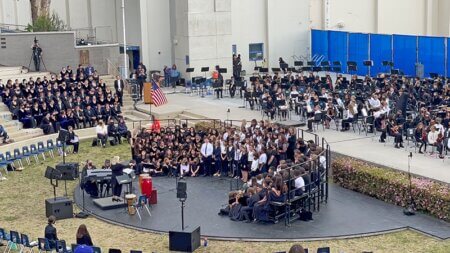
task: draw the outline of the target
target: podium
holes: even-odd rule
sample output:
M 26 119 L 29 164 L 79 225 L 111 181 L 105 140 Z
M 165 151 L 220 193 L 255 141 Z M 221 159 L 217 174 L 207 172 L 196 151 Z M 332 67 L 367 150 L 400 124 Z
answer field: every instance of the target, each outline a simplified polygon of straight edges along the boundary
M 152 99 L 152 84 L 148 82 L 146 82 L 145 84 L 144 82 L 143 91 L 144 103 L 147 104 L 153 104 Z

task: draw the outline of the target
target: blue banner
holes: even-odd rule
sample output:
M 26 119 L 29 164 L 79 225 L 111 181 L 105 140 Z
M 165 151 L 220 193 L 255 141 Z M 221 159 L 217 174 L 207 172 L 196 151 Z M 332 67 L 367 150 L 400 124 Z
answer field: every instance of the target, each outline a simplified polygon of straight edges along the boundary
M 371 69 L 371 76 L 375 76 L 379 73 L 388 73 L 390 69 L 389 67 L 383 66 L 382 62 L 387 61 L 392 62 L 392 35 L 370 34 L 370 58 L 373 62 L 373 66 Z
M 429 77 L 431 73 L 436 73 L 440 75 L 445 75 L 445 38 L 435 37 L 430 37 L 418 36 L 418 61 L 424 65 L 424 76 Z
M 342 66 L 342 73 L 347 73 L 346 62 L 347 64 L 348 54 L 348 33 L 346 32 L 333 31 L 329 31 L 328 36 L 329 45 L 328 47 L 329 51 L 328 56 L 328 60 L 332 62 L 337 61 L 341 62 Z
M 312 42 L 311 44 L 312 56 L 324 56 L 323 60 L 326 61 L 328 60 L 328 43 L 329 45 L 328 38 L 328 31 L 316 30 L 312 30 L 311 33 L 311 38 Z
M 356 74 L 364 76 L 368 74 L 368 68 L 362 64 L 365 60 L 369 60 L 369 35 L 360 33 L 349 33 L 348 42 L 348 61 L 352 61 L 356 62 L 357 66 L 357 70 Z M 350 73 L 355 74 L 352 70 Z
M 415 65 L 417 61 L 417 36 L 399 35 L 393 35 L 393 51 L 394 69 L 398 69 L 406 75 L 415 76 Z

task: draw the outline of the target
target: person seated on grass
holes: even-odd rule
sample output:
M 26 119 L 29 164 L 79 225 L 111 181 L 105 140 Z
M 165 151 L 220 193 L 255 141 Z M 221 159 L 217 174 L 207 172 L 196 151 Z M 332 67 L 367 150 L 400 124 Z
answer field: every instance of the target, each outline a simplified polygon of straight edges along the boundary
M 78 245 L 82 245 L 93 246 L 93 243 L 90 235 L 85 224 L 81 224 L 78 229 L 76 235 L 76 242 Z
M 292 245 L 288 253 L 305 253 L 305 252 L 304 248 L 300 245 L 299 244 L 296 244 Z
M 3 137 L 3 143 L 7 143 L 9 139 L 9 137 L 6 131 L 3 126 L 4 125 L 0 125 L 0 137 Z
M 49 244 L 49 246 L 51 249 L 55 249 L 56 247 L 56 241 L 58 241 L 57 230 L 54 226 L 54 225 L 56 222 L 56 217 L 52 215 L 51 214 L 48 218 L 48 223 L 45 229 L 44 234 L 45 232 L 44 238 L 48 240 Z

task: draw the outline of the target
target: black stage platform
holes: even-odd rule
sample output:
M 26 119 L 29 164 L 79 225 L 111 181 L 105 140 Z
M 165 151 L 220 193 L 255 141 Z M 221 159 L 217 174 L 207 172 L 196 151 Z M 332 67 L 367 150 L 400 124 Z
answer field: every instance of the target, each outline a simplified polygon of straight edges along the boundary
M 227 200 L 227 194 L 230 188 L 229 179 L 209 178 L 201 178 L 187 178 L 188 196 L 185 211 L 185 225 L 192 227 L 200 225 L 202 234 L 212 238 L 271 241 L 300 239 L 307 240 L 333 238 L 343 238 L 358 237 L 363 235 L 383 233 L 407 228 L 411 228 L 442 239 L 450 238 L 450 224 L 423 214 L 408 217 L 403 215 L 401 208 L 331 184 L 328 204 L 321 205 L 321 211 L 313 215 L 314 221 L 309 222 L 297 221 L 293 222 L 291 227 L 285 227 L 283 220 L 276 224 L 256 224 L 231 221 L 228 217 L 217 216 L 219 210 Z M 152 217 L 148 216 L 147 212 L 142 212 L 142 222 L 137 216 L 129 216 L 124 208 L 104 211 L 94 205 L 91 198 L 86 197 L 86 209 L 102 220 L 143 230 L 162 232 L 181 229 L 181 218 L 180 203 L 176 197 L 176 183 L 175 178 L 158 177 L 153 179 L 154 186 L 158 191 L 158 204 L 151 207 Z M 81 193 L 79 187 L 75 191 L 75 201 L 80 207 L 82 202 Z M 138 186 L 135 182 L 132 186 Z

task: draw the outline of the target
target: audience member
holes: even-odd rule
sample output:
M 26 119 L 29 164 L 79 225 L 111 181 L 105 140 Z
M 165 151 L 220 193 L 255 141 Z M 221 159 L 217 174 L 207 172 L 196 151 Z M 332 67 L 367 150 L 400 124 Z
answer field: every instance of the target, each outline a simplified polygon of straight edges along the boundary
M 76 242 L 78 245 L 82 245 L 93 246 L 92 240 L 90 235 L 85 224 L 83 224 L 79 226 L 79 227 L 76 234 Z

